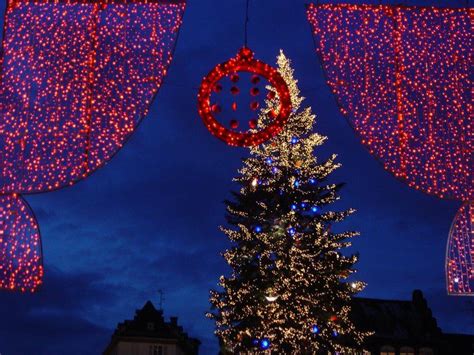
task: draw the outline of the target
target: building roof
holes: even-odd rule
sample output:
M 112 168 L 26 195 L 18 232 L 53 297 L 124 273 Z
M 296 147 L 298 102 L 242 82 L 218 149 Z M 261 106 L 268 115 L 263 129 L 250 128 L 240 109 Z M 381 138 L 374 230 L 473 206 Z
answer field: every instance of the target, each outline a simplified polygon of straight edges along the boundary
M 432 312 L 422 294 L 419 290 L 413 292 L 412 300 L 387 300 L 363 298 L 354 298 L 352 307 L 353 311 L 354 320 L 359 327 L 363 329 L 370 329 L 376 332 L 377 335 L 396 339 L 436 337 L 441 335 L 441 329 L 438 327 L 436 319 L 433 317 Z
M 351 315 L 355 325 L 362 330 L 375 332 L 373 336 L 367 338 L 366 347 L 375 349 L 383 344 L 397 346 L 407 346 L 418 348 L 425 346 L 440 349 L 443 353 L 460 355 L 467 354 L 472 355 L 474 348 L 474 335 L 454 334 L 445 334 L 439 327 L 421 291 L 415 289 L 411 300 L 389 300 L 362 298 L 358 297 L 353 298 Z
M 157 310 L 151 301 L 147 301 L 142 309 L 137 310 L 133 320 L 126 320 L 118 324 L 116 329 L 113 334 L 111 342 L 104 353 L 105 355 L 118 341 L 133 341 L 148 342 L 152 343 L 158 341 L 169 343 L 176 343 L 182 350 L 186 354 L 197 354 L 200 343 L 198 339 L 192 338 L 184 331 L 182 326 L 178 325 L 178 317 L 170 317 L 170 322 L 165 322 L 162 310 Z

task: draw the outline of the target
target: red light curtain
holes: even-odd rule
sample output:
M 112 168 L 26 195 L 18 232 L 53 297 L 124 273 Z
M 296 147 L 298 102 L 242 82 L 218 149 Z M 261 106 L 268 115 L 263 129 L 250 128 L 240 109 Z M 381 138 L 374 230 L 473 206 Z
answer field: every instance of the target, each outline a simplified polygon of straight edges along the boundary
M 100 2 L 56 1 L 16 1 L 9 3 L 7 11 L 0 92 L 1 114 L 0 138 L 2 166 L 0 172 L 1 192 L 29 193 L 47 191 L 69 185 L 85 177 L 109 160 L 122 146 L 144 116 L 165 75 L 170 62 L 185 3 L 125 1 Z
M 412 187 L 441 198 L 449 198 L 465 201 L 473 201 L 473 150 L 472 61 L 472 26 L 473 10 L 466 8 L 450 8 L 329 4 L 318 5 L 310 4 L 307 9 L 307 16 L 313 30 L 315 45 L 329 86 L 334 94 L 342 112 L 370 152 L 382 162 L 384 168 Z M 468 281 L 464 280 L 464 285 L 471 283 L 471 288 L 463 290 L 453 286 L 455 276 L 448 280 L 448 292 L 454 293 L 472 294 L 472 285 L 474 274 L 472 251 L 473 239 L 472 228 L 465 239 L 456 237 L 457 227 L 451 230 L 448 255 L 464 255 L 447 260 L 447 266 L 456 263 L 458 269 L 467 268 Z M 473 207 L 467 209 L 472 218 Z
M 111 0 L 107 1 L 43 0 L 15 0 L 8 3 L 6 12 L 0 87 L 0 194 L 44 192 L 70 185 L 85 177 L 106 163 L 121 148 L 145 115 L 162 82 L 171 61 L 185 6 L 185 0 Z M 36 234 L 30 228 L 30 238 L 20 236 L 22 228 L 14 227 L 23 221 L 20 213 L 14 218 L 3 219 L 3 231 L 9 231 L 9 245 L 0 245 L 0 266 L 15 265 L 7 270 L 12 274 L 31 267 L 29 259 L 16 254 L 11 246 L 19 239 L 33 243 Z M 12 289 L 35 289 L 20 276 Z M 12 283 L 0 282 L 0 288 L 11 288 Z M 5 197 L 0 204 L 5 211 L 9 209 Z M 0 273 L 4 282 L 11 276 Z M 35 258 L 38 267 L 40 259 Z
M 316 45 L 328 82 L 344 114 L 370 152 L 380 159 L 386 169 L 413 187 L 440 197 L 452 198 L 464 201 L 473 199 L 472 162 L 473 143 L 472 104 L 472 49 L 471 20 L 473 11 L 466 9 L 451 9 L 358 5 L 309 5 L 307 14 L 313 30 Z

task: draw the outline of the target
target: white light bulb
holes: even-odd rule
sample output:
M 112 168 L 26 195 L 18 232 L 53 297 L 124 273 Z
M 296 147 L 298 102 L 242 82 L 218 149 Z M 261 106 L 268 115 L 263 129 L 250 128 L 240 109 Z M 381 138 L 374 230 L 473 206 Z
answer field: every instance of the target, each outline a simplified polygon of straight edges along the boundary
M 279 297 L 280 296 L 265 296 L 265 298 L 268 302 L 272 302 L 276 301 Z

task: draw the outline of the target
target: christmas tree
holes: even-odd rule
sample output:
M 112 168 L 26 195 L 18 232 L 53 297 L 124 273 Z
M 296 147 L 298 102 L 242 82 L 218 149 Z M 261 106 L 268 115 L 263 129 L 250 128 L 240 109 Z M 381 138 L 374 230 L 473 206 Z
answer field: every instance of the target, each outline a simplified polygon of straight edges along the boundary
M 278 69 L 290 88 L 293 110 L 283 131 L 264 144 L 251 148 L 251 156 L 245 160 L 236 180 L 241 188 L 232 201 L 226 201 L 229 227 L 220 227 L 232 242 L 232 247 L 222 254 L 232 270 L 231 276 L 219 278 L 223 291 L 211 291 L 210 301 L 214 310 L 207 315 L 216 321 L 216 333 L 226 353 L 238 353 L 263 351 L 286 354 L 324 353 L 342 351 L 361 343 L 367 334 L 356 330 L 349 317 L 351 296 L 366 287 L 362 282 L 346 280 L 354 271 L 353 266 L 357 261 L 357 255 L 345 255 L 340 251 L 350 246 L 350 239 L 359 233 L 351 231 L 335 233 L 331 227 L 353 213 L 352 209 L 340 212 L 329 211 L 328 206 L 339 199 L 338 193 L 343 184 L 329 184 L 326 179 L 339 165 L 334 154 L 323 162 L 318 162 L 313 151 L 325 141 L 326 137 L 312 132 L 315 119 L 310 107 L 301 107 L 303 101 L 288 58 L 281 52 L 278 58 Z M 271 118 L 271 113 L 278 108 L 278 97 L 270 94 L 265 109 L 261 112 L 258 125 L 264 126 Z

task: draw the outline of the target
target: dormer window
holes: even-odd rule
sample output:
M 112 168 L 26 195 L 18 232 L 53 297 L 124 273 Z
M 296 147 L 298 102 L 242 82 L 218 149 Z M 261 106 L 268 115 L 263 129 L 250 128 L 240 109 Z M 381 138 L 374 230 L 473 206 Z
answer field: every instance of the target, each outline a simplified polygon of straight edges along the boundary
M 400 350 L 400 355 L 414 355 L 415 353 L 415 352 L 414 348 L 410 347 L 402 347 Z
M 380 355 L 395 355 L 395 348 L 391 346 L 387 345 L 384 346 L 383 345 L 380 351 Z

